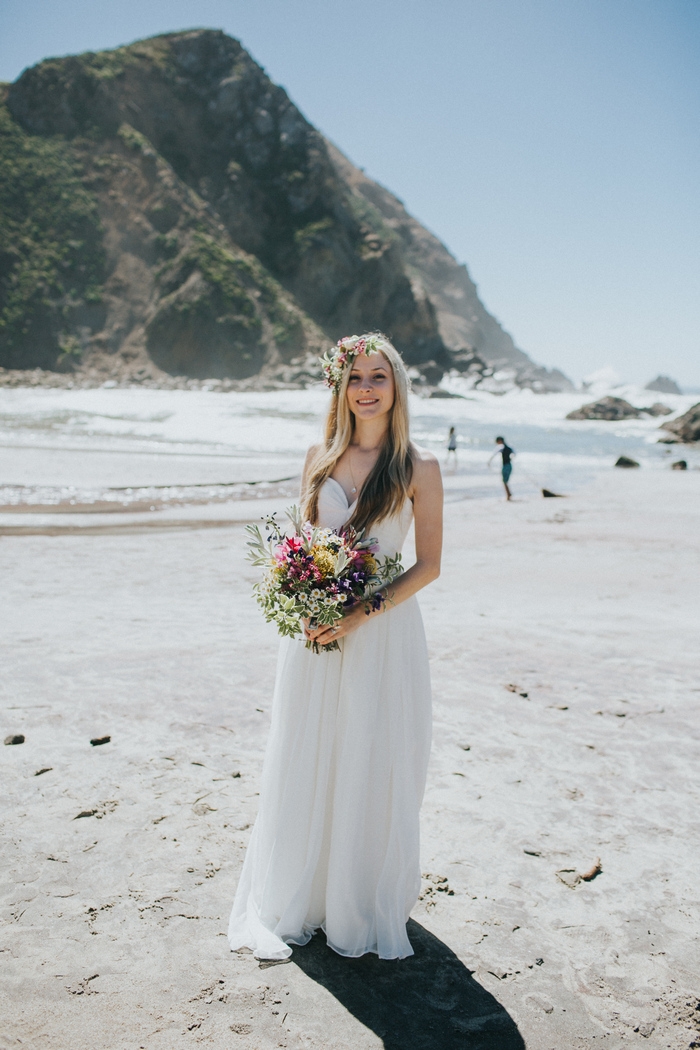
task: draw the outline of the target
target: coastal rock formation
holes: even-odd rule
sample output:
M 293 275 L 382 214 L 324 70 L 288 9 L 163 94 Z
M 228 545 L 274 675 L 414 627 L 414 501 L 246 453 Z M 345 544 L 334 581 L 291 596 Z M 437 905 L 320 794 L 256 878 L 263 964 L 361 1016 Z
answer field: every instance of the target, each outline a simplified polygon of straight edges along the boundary
M 687 412 L 673 420 L 662 424 L 660 428 L 671 433 L 673 438 L 659 439 L 670 444 L 673 440 L 684 443 L 692 443 L 700 441 L 700 402 L 690 408 Z
M 658 375 L 656 379 L 648 383 L 644 389 L 661 393 L 675 394 L 681 394 L 682 392 L 676 381 L 667 376 L 662 375 Z
M 538 389 L 566 389 L 567 377 L 535 366 L 485 310 L 464 267 L 383 188 L 371 182 L 318 133 L 238 42 L 219 31 L 199 30 L 160 36 L 111 51 L 44 61 L 4 88 L 0 116 L 0 367 L 77 370 L 98 375 L 147 379 L 168 373 L 193 377 L 301 381 L 317 372 L 312 362 L 321 347 L 345 334 L 379 328 L 391 335 L 411 367 L 430 372 L 432 385 L 447 370 L 469 371 L 477 355 L 492 368 L 511 368 L 517 382 Z
M 567 414 L 566 418 L 572 420 L 604 420 L 615 421 L 640 417 L 641 412 L 624 399 L 612 396 L 606 396 L 596 401 L 584 405 L 580 408 Z
M 672 414 L 672 409 L 660 402 L 656 402 L 650 406 L 640 409 L 640 412 L 656 417 Z

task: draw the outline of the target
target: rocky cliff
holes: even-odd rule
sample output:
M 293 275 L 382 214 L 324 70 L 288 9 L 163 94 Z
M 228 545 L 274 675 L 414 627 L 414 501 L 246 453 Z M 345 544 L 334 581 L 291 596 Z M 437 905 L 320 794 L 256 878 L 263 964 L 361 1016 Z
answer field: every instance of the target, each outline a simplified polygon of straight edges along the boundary
M 307 376 L 311 359 L 329 339 L 375 327 L 390 334 L 408 362 L 433 380 L 450 367 L 483 375 L 496 368 L 510 367 L 521 383 L 545 390 L 568 385 L 564 375 L 535 367 L 483 307 L 465 268 L 384 189 L 363 175 L 313 128 L 237 41 L 218 31 L 200 30 L 161 36 L 108 52 L 44 61 L 4 88 L 0 124 L 0 367 L 74 369 L 100 376 L 156 377 L 165 373 L 192 376 L 293 381 Z

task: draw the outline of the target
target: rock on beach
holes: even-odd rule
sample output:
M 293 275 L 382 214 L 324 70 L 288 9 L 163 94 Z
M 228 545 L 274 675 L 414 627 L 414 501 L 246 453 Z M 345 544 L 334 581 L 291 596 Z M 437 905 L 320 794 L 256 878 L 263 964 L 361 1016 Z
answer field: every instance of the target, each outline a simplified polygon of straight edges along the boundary
M 700 402 L 690 408 L 682 415 L 674 420 L 666 422 L 661 425 L 661 429 L 667 431 L 673 435 L 678 442 L 685 443 L 692 443 L 700 441 Z M 660 439 L 668 442 L 670 439 Z
M 642 412 L 622 398 L 611 396 L 606 396 L 596 401 L 586 404 L 567 414 L 566 418 L 570 420 L 607 420 L 612 421 L 639 418 Z

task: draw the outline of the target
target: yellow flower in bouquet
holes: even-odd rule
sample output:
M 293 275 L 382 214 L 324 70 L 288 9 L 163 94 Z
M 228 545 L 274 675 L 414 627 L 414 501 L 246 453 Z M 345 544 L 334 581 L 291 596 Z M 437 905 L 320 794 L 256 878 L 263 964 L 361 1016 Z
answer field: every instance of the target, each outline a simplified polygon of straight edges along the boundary
M 334 575 L 336 562 L 335 554 L 326 547 L 315 545 L 311 550 L 311 554 L 315 565 L 321 573 L 323 577 L 330 577 Z

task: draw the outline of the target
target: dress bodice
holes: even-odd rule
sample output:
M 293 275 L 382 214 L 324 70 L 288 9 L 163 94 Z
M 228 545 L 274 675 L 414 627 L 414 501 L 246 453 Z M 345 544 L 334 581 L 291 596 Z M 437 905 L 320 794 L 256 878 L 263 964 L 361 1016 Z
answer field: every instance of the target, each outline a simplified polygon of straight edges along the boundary
M 410 500 L 406 499 L 400 511 L 387 518 L 373 524 L 369 529 L 367 538 L 375 539 L 378 546 L 377 553 L 382 556 L 393 556 L 401 551 L 410 527 L 413 516 L 413 507 Z M 334 478 L 328 478 L 324 483 L 319 493 L 318 510 L 318 525 L 339 531 L 351 516 L 356 501 L 349 505 L 344 489 Z

